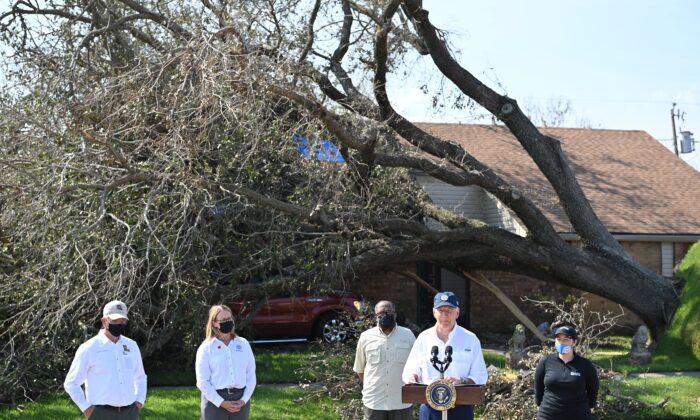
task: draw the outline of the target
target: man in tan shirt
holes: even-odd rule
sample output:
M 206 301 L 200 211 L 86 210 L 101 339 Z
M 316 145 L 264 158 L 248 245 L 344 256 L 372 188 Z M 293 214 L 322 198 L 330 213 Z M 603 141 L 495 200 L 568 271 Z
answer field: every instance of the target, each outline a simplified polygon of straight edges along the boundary
M 403 369 L 415 339 L 414 335 L 409 329 L 396 325 L 396 312 L 394 304 L 388 301 L 379 301 L 375 307 L 375 315 L 377 319 L 378 325 L 362 333 L 358 341 L 354 366 L 354 370 L 363 382 L 363 401 L 364 420 L 412 420 L 411 404 L 401 403 L 401 388 L 403 384 L 401 377 Z

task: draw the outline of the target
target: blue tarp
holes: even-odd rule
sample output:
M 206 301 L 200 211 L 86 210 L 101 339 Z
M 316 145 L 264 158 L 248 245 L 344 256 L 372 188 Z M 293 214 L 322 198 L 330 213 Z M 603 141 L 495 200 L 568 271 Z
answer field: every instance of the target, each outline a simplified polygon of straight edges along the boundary
M 300 135 L 294 135 L 293 138 L 299 152 L 305 160 L 314 159 L 321 162 L 332 162 L 345 163 L 345 161 L 336 145 L 331 140 L 322 140 L 319 144 L 312 147 L 307 139 Z

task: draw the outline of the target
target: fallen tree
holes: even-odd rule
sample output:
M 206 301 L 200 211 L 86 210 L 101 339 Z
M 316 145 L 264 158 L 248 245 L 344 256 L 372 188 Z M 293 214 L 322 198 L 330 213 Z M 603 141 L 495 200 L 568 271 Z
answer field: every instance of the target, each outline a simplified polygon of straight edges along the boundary
M 448 46 L 445 34 L 433 25 L 419 1 L 255 2 L 67 1 L 42 4 L 19 0 L 0 15 L 3 43 L 12 55 L 3 68 L 9 86 L 0 96 L 3 177 L 0 195 L 2 389 L 15 395 L 36 390 L 36 378 L 61 378 L 72 349 L 90 332 L 103 301 L 117 297 L 133 303 L 133 335 L 144 342 L 147 357 L 176 337 L 175 331 L 197 331 L 183 339 L 188 349 L 196 343 L 206 304 L 234 298 L 238 286 L 252 276 L 293 272 L 297 284 L 273 284 L 269 287 L 306 287 L 315 280 L 340 283 L 360 272 L 406 262 L 431 260 L 463 271 L 500 270 L 564 284 L 611 299 L 639 314 L 657 338 L 665 329 L 678 302 L 673 285 L 629 257 L 596 216 L 581 189 L 556 138 L 543 135 L 521 111 L 516 101 L 489 88 L 458 63 Z M 458 145 L 423 130 L 395 111 L 386 88 L 387 78 L 403 71 L 405 62 L 421 55 L 430 58 L 439 74 L 454 85 L 458 96 L 489 111 L 510 130 L 551 184 L 583 246 L 575 247 L 562 240 L 533 200 Z M 436 207 L 412 180 L 411 171 L 420 171 L 454 186 L 476 185 L 495 196 L 519 218 L 527 229 L 526 238 Z M 339 146 L 345 165 L 300 159 L 300 147 L 292 140 L 301 133 L 310 143 L 311 152 L 329 137 Z M 447 228 L 433 231 L 423 222 L 429 216 Z M 59 355 L 36 365 L 38 353 Z

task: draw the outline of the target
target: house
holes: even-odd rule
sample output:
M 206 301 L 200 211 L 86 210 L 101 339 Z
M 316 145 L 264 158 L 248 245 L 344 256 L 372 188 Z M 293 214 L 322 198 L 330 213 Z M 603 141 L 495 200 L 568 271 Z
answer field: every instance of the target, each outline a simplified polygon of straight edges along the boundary
M 677 157 L 644 131 L 573 128 L 541 128 L 542 132 L 559 140 L 583 190 L 601 221 L 630 254 L 643 265 L 666 277 L 672 277 L 675 265 L 682 260 L 690 246 L 700 238 L 700 174 Z M 515 184 L 536 203 L 564 239 L 571 242 L 578 240 L 565 215 L 552 188 L 506 127 L 494 125 L 477 125 L 421 123 L 419 127 L 444 139 L 456 141 L 479 160 L 492 168 L 507 181 Z M 406 265 L 406 270 L 417 274 L 430 285 L 441 290 L 451 290 L 458 294 L 464 316 L 460 323 L 477 332 L 510 332 L 517 320 L 494 295 L 483 288 L 430 262 Z M 525 229 L 515 215 L 497 199 L 479 187 L 454 187 L 417 172 L 415 177 L 436 204 L 519 234 L 524 234 Z M 394 300 L 407 319 L 422 325 L 432 323 L 430 311 L 432 297 L 428 291 L 409 278 L 396 272 L 376 272 L 364 276 L 357 284 L 358 291 L 372 301 L 382 298 Z M 485 272 L 487 276 L 537 323 L 544 318 L 534 306 L 521 302 L 522 296 L 561 299 L 569 294 L 580 295 L 582 291 L 521 276 L 500 272 Z M 619 312 L 619 306 L 599 296 L 585 294 L 594 310 Z M 627 311 L 622 323 L 632 326 L 642 322 Z

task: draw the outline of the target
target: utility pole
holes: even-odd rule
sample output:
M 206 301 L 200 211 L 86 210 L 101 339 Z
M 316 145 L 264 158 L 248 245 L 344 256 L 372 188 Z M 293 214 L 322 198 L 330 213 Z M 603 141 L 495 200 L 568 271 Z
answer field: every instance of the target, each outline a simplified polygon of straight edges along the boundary
M 675 110 L 676 105 L 675 101 L 672 105 L 671 112 L 672 127 L 673 133 L 673 142 L 674 150 L 675 154 L 679 157 L 679 152 L 678 147 L 676 130 L 675 119 L 677 116 Z

